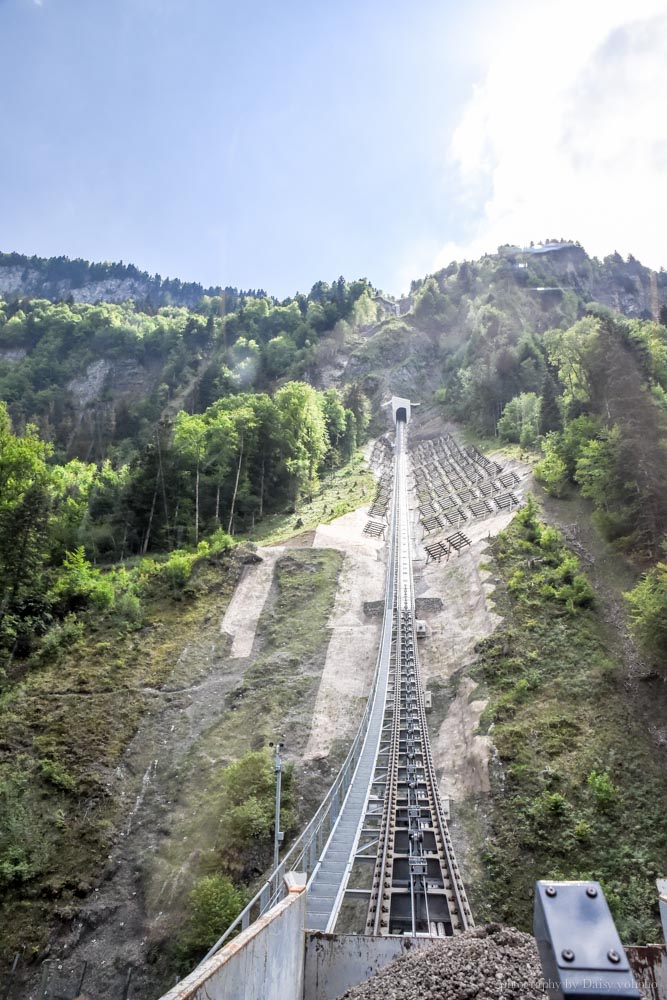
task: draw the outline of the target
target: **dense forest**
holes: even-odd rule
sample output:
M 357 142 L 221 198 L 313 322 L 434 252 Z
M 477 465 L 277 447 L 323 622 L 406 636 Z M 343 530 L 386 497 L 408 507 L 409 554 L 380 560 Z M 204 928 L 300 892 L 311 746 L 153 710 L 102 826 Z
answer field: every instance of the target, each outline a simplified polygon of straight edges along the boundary
M 0 607 L 0 643 L 5 657 L 27 656 L 51 627 L 91 603 L 101 608 L 121 605 L 132 612 L 132 589 L 127 572 L 99 574 L 89 563 L 119 563 L 134 555 L 196 547 L 205 536 L 219 544 L 266 512 L 286 507 L 297 508 L 301 495 L 315 488 L 320 474 L 349 460 L 367 428 L 367 401 L 353 386 L 343 398 L 336 388 L 320 394 L 304 382 L 287 382 L 272 397 L 263 393 L 241 393 L 222 398 L 199 415 L 180 411 L 172 427 L 157 426 L 153 438 L 131 463 L 115 467 L 109 459 L 97 465 L 74 459 L 64 465 L 50 462 L 52 449 L 29 424 L 21 437 L 13 432 L 5 405 L 0 403 L 0 560 L 4 590 Z
M 234 312 L 221 297 L 204 297 L 194 312 L 181 307 L 165 307 L 146 313 L 133 303 L 92 305 L 19 298 L 0 305 L 0 398 L 6 401 L 15 429 L 20 430 L 29 422 L 37 425 L 43 438 L 53 444 L 61 456 L 102 459 L 129 454 L 146 443 L 169 403 L 174 411 L 184 407 L 201 411 L 223 395 L 269 388 L 276 380 L 300 378 L 356 325 L 374 320 L 377 312 L 367 281 L 348 284 L 341 278 L 332 285 L 319 282 L 308 296 L 298 296 L 280 305 L 267 297 L 241 297 Z

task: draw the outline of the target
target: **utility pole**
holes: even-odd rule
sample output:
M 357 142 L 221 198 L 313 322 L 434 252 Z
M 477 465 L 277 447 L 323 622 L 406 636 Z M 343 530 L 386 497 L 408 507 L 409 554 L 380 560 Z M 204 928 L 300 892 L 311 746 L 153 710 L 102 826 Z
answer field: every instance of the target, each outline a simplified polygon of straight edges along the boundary
M 274 869 L 278 867 L 280 846 L 284 838 L 284 834 L 280 829 L 281 790 L 282 768 L 282 760 L 280 754 L 281 749 L 284 747 L 284 743 L 280 742 L 272 743 L 268 744 L 274 748 L 274 769 L 276 777 L 275 823 L 274 830 Z

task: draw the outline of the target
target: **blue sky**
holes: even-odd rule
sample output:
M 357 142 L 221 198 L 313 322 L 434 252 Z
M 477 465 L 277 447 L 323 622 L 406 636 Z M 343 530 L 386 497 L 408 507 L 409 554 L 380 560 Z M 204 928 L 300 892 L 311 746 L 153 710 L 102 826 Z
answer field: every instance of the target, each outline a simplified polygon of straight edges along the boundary
M 214 0 L 0 0 L 0 59 L 11 90 L 0 108 L 0 248 L 28 253 L 130 261 L 149 271 L 212 284 L 263 287 L 281 297 L 309 288 L 317 279 L 364 276 L 393 293 L 453 257 L 474 256 L 503 242 L 565 236 L 579 239 L 594 253 L 631 252 L 656 267 L 667 261 L 661 245 L 667 222 L 662 191 L 667 149 L 665 90 L 667 0 L 615 0 L 495 0 L 415 0 L 356 0 L 235 4 Z M 624 207 L 617 219 L 609 210 L 610 199 Z

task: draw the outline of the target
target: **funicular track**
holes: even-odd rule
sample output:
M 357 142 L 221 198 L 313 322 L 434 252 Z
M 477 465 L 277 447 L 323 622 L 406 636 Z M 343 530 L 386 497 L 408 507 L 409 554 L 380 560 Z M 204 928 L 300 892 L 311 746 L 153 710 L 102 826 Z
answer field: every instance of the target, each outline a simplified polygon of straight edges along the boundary
M 247 927 L 285 896 L 284 876 L 289 872 L 305 873 L 307 884 L 307 927 L 312 930 L 343 933 L 444 936 L 458 933 L 474 925 L 439 794 L 430 745 L 419 666 L 413 581 L 411 515 L 408 497 L 407 427 L 399 409 L 393 458 L 393 477 L 386 470 L 377 493 L 385 517 L 390 506 L 388 564 L 382 633 L 373 685 L 360 726 L 344 765 L 312 820 L 250 902 L 205 957 L 210 957 L 237 931 Z M 389 484 L 393 479 L 393 500 L 391 506 Z
M 456 861 L 440 798 L 430 747 L 419 669 L 415 615 L 410 508 L 408 499 L 407 436 L 405 420 L 397 419 L 394 461 L 394 489 L 383 635 L 378 667 L 379 682 L 374 704 L 379 740 L 377 747 L 368 746 L 365 765 L 354 776 L 349 797 L 355 808 L 343 808 L 339 830 L 334 830 L 323 853 L 321 864 L 309 882 L 309 925 L 316 929 L 377 935 L 402 934 L 440 936 L 451 935 L 472 925 L 473 921 Z
M 395 533 L 392 539 L 394 575 L 387 587 L 393 589 L 393 627 L 390 687 L 385 708 L 385 731 L 392 732 L 386 762 L 379 761 L 376 770 L 376 785 L 380 785 L 383 768 L 385 776 L 382 808 L 365 931 L 370 934 L 421 934 L 435 936 L 451 935 L 472 925 L 473 921 L 456 861 L 439 794 L 430 745 L 419 668 L 415 614 L 410 513 L 408 497 L 406 431 L 405 423 L 399 419 L 396 425 L 394 520 Z M 370 809 L 365 822 L 371 820 Z

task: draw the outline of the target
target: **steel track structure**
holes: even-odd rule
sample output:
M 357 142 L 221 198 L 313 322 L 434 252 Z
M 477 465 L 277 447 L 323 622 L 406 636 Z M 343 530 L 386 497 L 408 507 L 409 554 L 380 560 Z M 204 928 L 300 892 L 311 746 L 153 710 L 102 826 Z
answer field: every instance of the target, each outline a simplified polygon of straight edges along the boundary
M 374 752 L 374 765 L 355 774 L 350 791 L 355 808 L 341 811 L 342 837 L 333 833 L 322 855 L 322 863 L 309 882 L 309 925 L 322 930 L 354 931 L 374 935 L 398 934 L 444 936 L 460 932 L 474 924 L 455 856 L 440 797 L 430 746 L 420 674 L 416 632 L 411 519 L 408 489 L 407 429 L 404 419 L 396 422 L 393 505 L 383 633 L 378 670 L 381 681 L 375 695 L 375 711 L 383 716 L 376 747 L 369 746 L 367 756 Z M 379 698 L 384 688 L 384 704 Z
M 387 766 L 381 760 L 375 777 L 378 787 L 382 782 L 382 773 L 386 775 L 366 927 L 368 934 L 452 935 L 474 924 L 458 866 L 440 797 L 430 745 L 420 673 L 416 628 L 412 537 L 408 487 L 407 426 L 400 418 L 396 424 L 394 499 L 396 510 L 396 534 L 392 541 L 394 552 L 393 596 L 394 612 L 391 697 L 386 700 L 385 729 L 392 735 L 386 756 Z

